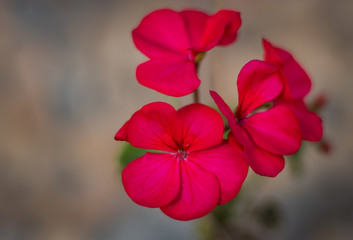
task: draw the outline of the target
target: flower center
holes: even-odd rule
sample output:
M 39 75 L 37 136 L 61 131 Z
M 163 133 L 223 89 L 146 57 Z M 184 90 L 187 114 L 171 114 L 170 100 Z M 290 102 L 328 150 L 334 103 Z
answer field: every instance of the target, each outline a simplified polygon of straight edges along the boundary
M 181 160 L 183 160 L 187 158 L 188 154 L 186 151 L 182 150 L 178 150 L 174 155 Z
M 268 110 L 274 106 L 273 104 L 274 103 L 269 101 L 261 105 L 256 108 L 251 112 L 247 114 L 246 114 L 243 112 L 239 111 L 238 107 L 236 108 L 235 115 L 235 121 L 240 124 L 245 121 L 251 116 L 257 113 L 264 112 Z
M 189 60 L 194 60 L 196 56 L 197 56 L 199 52 L 196 51 L 192 49 L 188 49 L 187 51 L 187 55 Z
M 205 54 L 205 52 L 201 52 L 194 50 L 190 48 L 190 49 L 187 50 L 187 56 L 189 60 L 193 60 L 195 64 L 198 64 L 203 58 Z

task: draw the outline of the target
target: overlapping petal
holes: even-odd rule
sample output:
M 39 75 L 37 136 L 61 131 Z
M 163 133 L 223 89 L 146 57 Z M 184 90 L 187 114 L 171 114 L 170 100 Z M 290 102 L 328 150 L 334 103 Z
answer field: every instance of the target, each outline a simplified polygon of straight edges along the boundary
M 198 46 L 201 41 L 204 30 L 205 31 L 207 19 L 210 17 L 205 13 L 200 11 L 192 10 L 184 10 L 179 13 L 180 14 L 183 20 L 186 31 L 188 35 L 188 37 L 190 45 L 189 47 L 194 49 L 198 47 Z
M 237 82 L 239 97 L 239 104 L 236 115 L 241 118 L 245 117 L 255 109 L 265 103 L 274 99 L 282 92 L 283 86 L 281 78 L 277 66 L 270 64 L 264 62 L 259 60 L 253 60 L 244 65 L 239 74 Z
M 207 106 L 200 104 L 192 104 L 182 108 L 177 111 L 177 117 L 178 127 L 173 129 L 173 135 L 177 142 L 181 143 L 181 148 L 188 152 L 206 149 L 221 143 L 223 139 L 223 133 L 224 125 L 223 120 L 220 114 L 215 110 Z
M 318 141 L 322 138 L 323 134 L 323 130 L 322 121 L 320 117 L 316 114 L 315 113 L 308 110 L 303 100 L 298 100 L 294 102 L 294 105 L 288 105 L 288 107 L 292 109 L 293 112 L 298 120 L 300 127 L 301 133 L 303 140 L 312 141 Z
M 242 22 L 241 20 L 240 13 L 236 11 L 230 10 L 220 10 L 220 11 L 213 15 L 212 18 L 217 19 L 220 21 L 224 22 L 225 26 L 222 37 L 221 38 L 218 43 L 218 45 L 222 45 L 223 46 L 228 45 L 232 43 L 236 40 L 237 36 L 237 33 L 240 27 Z
M 220 189 L 219 182 L 215 175 L 206 171 L 189 161 L 180 161 L 181 186 L 180 191 L 176 199 L 170 204 L 160 209 L 167 215 L 175 219 L 182 220 L 189 220 L 201 217 L 212 211 L 219 202 L 220 196 Z
M 211 17 L 209 17 L 206 22 L 206 25 L 201 37 L 199 41 L 195 47 L 195 49 L 201 52 L 209 51 L 211 49 L 216 46 L 219 42 L 224 33 L 225 27 L 225 22 L 220 19 Z
M 219 181 L 221 191 L 221 195 L 220 199 L 219 204 L 223 204 L 229 201 L 235 197 L 238 193 L 247 175 L 248 171 L 248 165 L 243 157 L 242 149 L 239 145 L 238 148 L 232 147 L 226 140 L 225 142 L 217 146 L 203 151 L 191 152 L 188 157 L 189 161 L 193 162 L 199 166 L 203 169 L 215 175 Z
M 174 152 L 178 147 L 173 138 L 171 133 L 173 125 L 175 125 L 176 113 L 175 109 L 170 105 L 166 103 L 159 102 L 155 102 L 146 105 L 134 114 L 129 121 L 128 133 L 127 133 L 130 144 L 136 147 L 147 149 L 164 150 L 162 151 Z
M 243 127 L 249 132 L 256 145 L 272 153 L 280 155 L 290 155 L 295 153 L 299 150 L 301 143 L 302 137 L 300 133 L 300 128 L 297 120 L 295 116 L 289 108 L 284 106 L 276 106 L 266 111 L 255 114 L 251 116 L 244 121 Z
M 303 99 L 309 92 L 311 88 L 311 81 L 307 73 L 302 67 L 294 58 L 291 53 L 281 48 L 273 46 L 269 41 L 263 39 L 263 45 L 265 53 L 265 61 L 271 63 L 280 65 L 283 72 L 289 84 L 290 88 L 291 95 L 293 99 Z
M 216 45 L 220 45 L 224 46 L 232 43 L 236 40 L 238 31 L 241 25 L 240 13 L 236 11 L 230 10 L 221 10 L 213 15 L 209 16 L 201 12 L 192 10 L 181 11 L 181 15 L 182 15 L 186 24 L 185 24 L 191 40 L 191 44 L 194 49 L 200 51 L 207 51 L 216 46 Z
M 149 58 L 163 58 L 168 57 L 171 55 L 185 55 L 187 49 L 191 47 L 184 23 L 183 19 L 179 13 L 170 9 L 162 9 L 152 12 L 145 17 L 144 17 L 138 27 L 133 30 L 132 35 L 136 47 Z
M 240 127 L 240 131 L 235 134 L 240 135 L 243 142 L 244 150 L 244 154 L 246 155 L 245 159 L 248 163 L 254 172 L 260 175 L 270 177 L 274 177 L 278 175 L 283 169 L 285 165 L 284 157 L 280 155 L 273 154 L 257 146 L 246 131 L 246 130 Z M 234 138 L 232 131 L 228 136 L 229 141 L 233 145 L 239 145 L 238 141 Z
M 159 59 L 153 59 L 143 63 L 138 66 L 136 73 L 136 77 L 140 84 L 147 87 L 168 95 L 177 97 L 186 95 L 191 93 L 197 89 L 200 85 L 200 81 L 196 73 L 195 65 L 193 60 L 188 59 L 181 57 L 173 57 L 175 58 Z
M 180 188 L 180 175 L 179 162 L 174 155 L 167 153 L 146 153 L 145 155 L 129 163 L 122 172 L 122 180 L 125 190 L 131 199 L 138 204 L 148 207 L 162 207 L 172 202 L 178 195 Z

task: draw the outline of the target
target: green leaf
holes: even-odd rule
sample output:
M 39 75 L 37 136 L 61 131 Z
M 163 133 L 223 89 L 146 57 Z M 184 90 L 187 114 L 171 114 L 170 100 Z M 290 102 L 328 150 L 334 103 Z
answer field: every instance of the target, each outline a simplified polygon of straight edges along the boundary
M 118 162 L 120 163 L 121 169 L 125 168 L 127 164 L 134 160 L 135 159 L 140 157 L 144 155 L 147 151 L 147 150 L 139 148 L 134 147 L 130 144 L 126 142 L 121 153 L 118 157 Z
M 142 156 L 147 152 L 160 153 L 164 151 L 146 149 L 138 148 L 135 147 L 128 143 L 125 143 L 121 153 L 117 156 L 117 160 L 120 165 L 121 169 L 123 169 L 132 161 Z

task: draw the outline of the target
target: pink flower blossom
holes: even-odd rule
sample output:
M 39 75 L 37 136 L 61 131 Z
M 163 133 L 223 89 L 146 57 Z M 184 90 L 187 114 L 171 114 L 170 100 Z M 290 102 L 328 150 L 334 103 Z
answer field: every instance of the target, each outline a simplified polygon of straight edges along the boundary
M 230 143 L 237 147 L 241 146 L 244 150 L 244 154 L 248 163 L 255 172 L 261 175 L 273 177 L 277 175 L 284 167 L 284 159 L 282 155 L 289 155 L 293 154 L 299 149 L 301 142 L 301 138 L 299 126 L 297 120 L 291 110 L 285 106 L 276 106 L 261 112 L 255 112 L 260 106 L 274 99 L 280 95 L 283 89 L 280 73 L 275 65 L 270 64 L 257 60 L 253 60 L 246 64 L 240 71 L 237 82 L 239 101 L 235 116 L 230 108 L 216 92 L 210 91 L 212 97 L 220 110 L 227 119 L 231 129 L 230 133 L 228 136 Z
M 323 133 L 322 122 L 319 116 L 309 110 L 304 101 L 304 97 L 309 93 L 311 86 L 311 81 L 308 75 L 305 71 L 293 57 L 292 54 L 278 47 L 273 46 L 269 41 L 263 39 L 263 46 L 265 54 L 265 61 L 272 64 L 276 64 L 282 71 L 282 79 L 284 88 L 282 93 L 274 102 L 275 105 L 286 105 L 292 110 L 298 120 L 300 127 L 303 140 L 314 141 L 319 141 L 322 137 Z
M 141 22 L 137 28 L 133 30 L 132 35 L 135 44 L 138 49 L 150 59 L 137 67 L 136 77 L 140 84 L 155 90 L 164 94 L 177 97 L 189 94 L 196 90 L 201 84 L 196 72 L 196 65 L 202 57 L 204 52 L 209 50 L 218 45 L 227 45 L 235 41 L 237 36 L 237 32 L 241 24 L 240 12 L 228 10 L 222 10 L 211 16 L 199 11 L 193 10 L 186 10 L 178 12 L 168 9 L 161 9 L 148 14 Z
M 224 126 L 222 118 L 218 112 L 207 106 L 199 104 L 191 104 L 176 111 L 169 103 L 155 102 L 144 106 L 132 116 L 116 134 L 115 139 L 129 142 L 133 146 L 146 149 L 153 149 L 163 151 L 159 153 L 148 153 L 128 164 L 122 172 L 122 182 L 127 193 L 134 202 L 143 206 L 154 208 L 160 208 L 166 215 L 179 220 L 188 220 L 201 217 L 209 213 L 217 204 L 224 204 L 236 196 L 248 172 L 248 165 L 242 158 L 241 149 L 237 149 L 231 146 L 223 137 Z

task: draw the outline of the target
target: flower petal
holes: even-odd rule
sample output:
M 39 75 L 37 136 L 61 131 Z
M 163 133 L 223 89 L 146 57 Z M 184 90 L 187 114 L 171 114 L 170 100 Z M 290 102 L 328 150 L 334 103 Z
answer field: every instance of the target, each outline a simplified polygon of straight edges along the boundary
M 273 46 L 269 41 L 263 39 L 263 46 L 265 53 L 265 61 L 269 63 L 275 64 L 279 64 L 282 69 L 285 76 L 288 82 L 290 87 L 290 91 L 293 99 L 303 99 L 309 92 L 311 88 L 311 80 L 306 72 L 294 58 L 291 53 L 281 48 Z
M 184 19 L 186 28 L 188 33 L 190 37 L 190 41 L 193 49 L 202 52 L 207 51 L 211 49 L 217 45 L 227 45 L 235 41 L 237 34 L 237 32 L 241 24 L 241 21 L 239 12 L 228 10 L 222 10 L 211 16 L 209 16 L 202 12 L 191 10 L 187 10 L 180 12 Z
M 114 138 L 117 141 L 128 141 L 128 131 L 129 121 L 127 121 L 119 130 L 116 134 Z
M 180 172 L 178 160 L 173 155 L 165 153 L 146 153 L 145 155 L 129 163 L 122 172 L 122 181 L 126 192 L 133 201 L 140 205 L 148 207 L 162 207 L 172 202 L 177 196 L 180 189 Z
M 141 64 L 137 68 L 136 77 L 140 84 L 147 87 L 167 95 L 177 97 L 183 96 L 191 93 L 197 89 L 200 85 L 200 81 L 196 73 L 195 65 L 193 61 L 182 58 L 170 58 L 166 59 L 154 59 Z
M 216 18 L 217 18 L 223 21 L 225 25 L 225 28 L 222 37 L 218 43 L 217 45 L 221 45 L 223 46 L 228 45 L 232 43 L 236 40 L 237 36 L 237 33 L 240 27 L 242 22 L 241 20 L 240 13 L 236 11 L 230 10 L 221 10 L 218 12 L 211 17 Z
M 235 126 L 236 126 L 235 116 L 230 108 L 220 96 L 217 92 L 213 91 L 209 91 L 211 96 L 216 104 L 221 113 L 222 113 L 227 120 L 229 125 L 232 130 L 232 131 L 236 132 Z
M 258 174 L 263 176 L 274 177 L 276 176 L 283 170 L 285 163 L 283 156 L 273 154 L 257 146 L 252 140 L 248 133 L 244 129 L 240 127 L 241 131 L 238 131 L 238 135 L 241 135 L 242 142 L 241 143 L 244 148 L 244 154 L 246 155 L 245 159 L 248 163 L 254 172 Z M 229 141 L 233 146 L 239 144 L 235 138 L 233 133 L 230 133 L 228 136 Z M 238 136 L 237 139 L 240 137 Z
M 212 211 L 219 202 L 220 198 L 220 190 L 219 183 L 216 176 L 206 171 L 187 160 L 180 161 L 181 187 L 179 194 L 175 200 L 170 204 L 160 208 L 167 215 L 178 220 L 189 220 L 202 217 Z
M 219 42 L 224 32 L 225 27 L 225 23 L 222 19 L 211 16 L 207 19 L 205 28 L 197 45 L 195 45 L 195 49 L 201 52 L 204 52 L 209 50 L 216 46 Z
M 244 159 L 243 160 L 242 149 L 240 148 L 233 148 L 226 140 L 225 142 L 215 147 L 205 150 L 194 152 L 189 153 L 188 159 L 199 166 L 203 169 L 213 174 L 217 177 L 220 184 L 221 192 L 221 198 L 219 204 L 223 204 L 229 201 L 235 197 L 238 193 L 247 175 L 248 171 L 248 165 Z
M 159 102 L 155 102 L 146 105 L 143 107 L 132 116 L 129 122 L 128 137 L 130 144 L 136 147 L 147 149 L 161 150 L 170 152 L 174 152 L 179 148 L 172 137 L 172 129 L 175 124 L 176 112 L 174 108 L 170 105 L 166 103 Z
M 311 141 L 316 142 L 314 141 L 319 141 L 322 137 L 323 133 L 323 129 L 322 122 L 321 118 L 316 114 L 315 113 L 308 110 L 303 100 L 299 100 L 294 102 L 294 106 L 290 105 L 288 105 L 291 109 L 295 115 L 298 120 L 300 127 L 303 140 Z
M 187 34 L 188 34 L 190 40 L 191 48 L 195 50 L 198 50 L 200 43 L 201 43 L 203 34 L 206 28 L 207 20 L 208 22 L 209 16 L 205 13 L 200 11 L 192 10 L 185 10 L 180 12 L 180 14 L 183 18 Z
M 293 154 L 299 150 L 301 143 L 302 135 L 301 137 L 300 128 L 298 122 L 295 116 L 289 108 L 284 106 L 277 106 L 263 112 L 257 113 L 246 119 L 246 120 L 242 126 L 247 129 L 255 143 L 260 147 L 272 153 L 280 155 L 289 155 Z
M 278 68 L 274 65 L 266 63 L 262 61 L 256 60 L 252 60 L 245 65 L 241 70 L 239 74 L 237 82 L 239 97 L 239 105 L 237 111 L 237 117 L 243 118 L 250 113 L 256 108 L 265 103 L 272 100 L 278 96 L 281 92 L 283 88 L 282 79 L 279 77 L 281 76 Z
M 138 27 L 132 31 L 132 36 L 136 47 L 149 58 L 162 58 L 175 55 L 186 55 L 186 50 L 191 47 L 182 16 L 179 13 L 169 9 L 161 9 L 153 12 L 144 17 Z
M 182 108 L 177 111 L 177 116 L 178 128 L 173 128 L 173 135 L 177 142 L 182 144 L 180 147 L 187 152 L 200 150 L 215 146 L 221 143 L 223 139 L 224 124 L 221 115 L 215 110 L 205 105 L 199 104 L 191 104 Z

